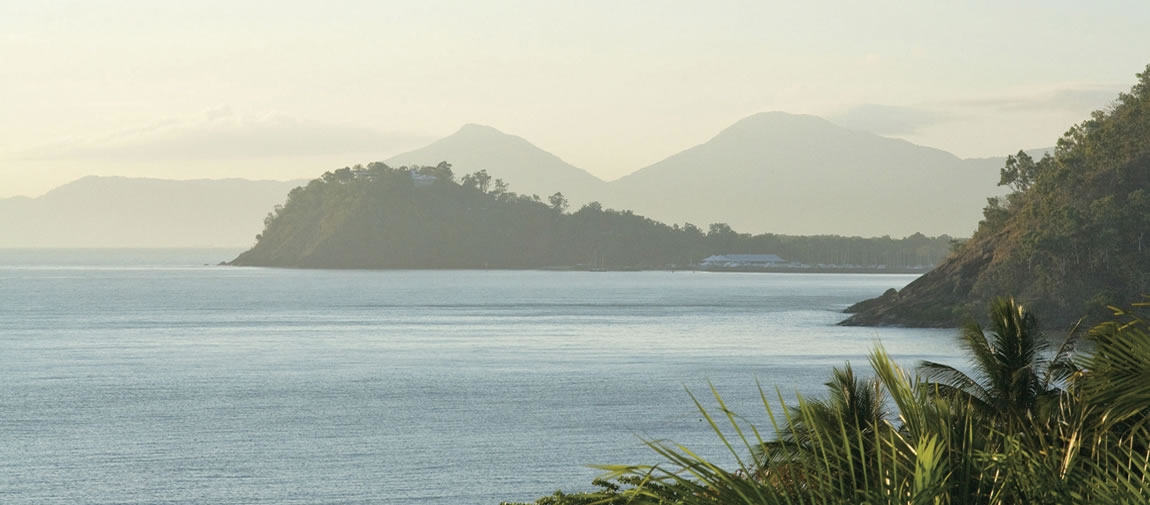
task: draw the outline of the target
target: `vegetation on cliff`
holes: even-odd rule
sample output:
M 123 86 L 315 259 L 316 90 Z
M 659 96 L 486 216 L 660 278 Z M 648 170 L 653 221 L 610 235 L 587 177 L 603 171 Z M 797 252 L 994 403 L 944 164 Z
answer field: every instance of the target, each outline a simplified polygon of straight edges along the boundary
M 893 295 L 888 295 L 862 308 L 844 324 L 873 325 L 951 326 L 982 308 L 993 297 L 1008 292 L 1047 316 L 1050 324 L 1064 326 L 1082 317 L 1100 317 L 1108 306 L 1123 305 L 1150 291 L 1150 169 L 1150 65 L 1129 93 L 1121 93 L 1111 106 L 1064 133 L 1053 154 L 1035 160 L 1023 152 L 1009 158 L 1001 172 L 1001 184 L 1012 191 L 1004 197 L 990 199 L 975 235 L 936 269 Z
M 947 255 L 953 242 L 949 236 L 932 238 L 917 234 L 902 239 L 826 236 L 798 237 L 769 234 L 757 235 L 741 234 L 722 223 L 711 224 L 706 231 L 690 224 L 668 225 L 625 211 L 606 209 L 594 202 L 568 213 L 566 197 L 558 192 L 546 198 L 511 193 L 506 183 L 481 171 L 457 178 L 447 163 L 432 166 L 392 168 L 380 162 L 332 171 L 290 192 L 286 203 L 267 216 L 264 229 L 253 248 L 232 261 L 236 265 L 324 268 L 565 268 L 576 267 L 613 269 L 687 267 L 712 254 L 743 253 L 777 254 L 790 261 L 813 265 L 826 264 L 899 269 L 931 267 Z

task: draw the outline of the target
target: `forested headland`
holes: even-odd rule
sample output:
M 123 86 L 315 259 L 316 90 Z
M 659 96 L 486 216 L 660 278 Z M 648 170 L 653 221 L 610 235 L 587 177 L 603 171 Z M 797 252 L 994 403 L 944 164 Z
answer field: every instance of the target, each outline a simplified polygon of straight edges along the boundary
M 571 211 L 562 192 L 544 197 L 514 193 L 505 181 L 491 178 L 484 170 L 458 177 L 447 162 L 434 166 L 396 167 L 378 162 L 335 170 L 290 191 L 285 203 L 269 214 L 254 246 L 231 262 L 235 265 L 318 268 L 418 269 L 423 268 L 500 268 L 672 269 L 690 268 L 706 257 L 717 254 L 773 254 L 815 270 L 833 266 L 880 271 L 925 271 L 943 259 L 958 241 L 948 236 L 932 237 L 916 234 L 901 239 L 822 236 L 751 235 L 738 232 L 722 222 L 710 224 L 705 229 L 690 223 L 667 225 L 625 210 L 612 210 L 593 202 Z
M 1058 141 L 1054 154 L 1035 160 L 1023 152 L 1009 158 L 1002 169 L 1000 185 L 1010 188 L 1008 196 L 990 199 L 974 236 L 937 268 L 899 291 L 862 304 L 846 325 L 956 326 L 966 317 L 976 314 L 990 299 L 1008 293 L 1047 316 L 1049 324 L 1065 327 L 1085 315 L 1094 320 L 1106 315 L 1108 306 L 1121 306 L 1139 300 L 1141 295 L 1150 291 L 1150 173 L 1150 65 L 1128 93 L 1121 93 L 1108 109 L 1094 112 L 1091 118 L 1069 129 Z

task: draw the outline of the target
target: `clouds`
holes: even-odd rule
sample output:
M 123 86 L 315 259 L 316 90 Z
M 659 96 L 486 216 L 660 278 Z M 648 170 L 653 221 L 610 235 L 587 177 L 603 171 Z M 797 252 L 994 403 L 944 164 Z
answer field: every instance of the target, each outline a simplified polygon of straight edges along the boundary
M 827 118 L 844 127 L 866 131 L 882 135 L 901 135 L 914 133 L 931 126 L 939 124 L 951 119 L 951 114 L 925 108 L 876 104 L 862 104 L 850 108 L 845 111 Z
M 1056 111 L 1078 113 L 1086 113 L 1103 108 L 1115 100 L 1120 91 L 1125 91 L 1124 87 L 1116 85 L 1086 85 L 1080 86 L 1055 88 L 1026 94 L 962 100 L 954 102 L 955 106 L 977 108 L 993 112 L 1010 113 L 1044 111 L 1052 112 Z
M 1068 85 L 1022 93 L 983 97 L 965 98 L 911 105 L 863 104 L 852 106 L 827 118 L 832 121 L 846 127 L 882 135 L 907 136 L 918 134 L 935 127 L 949 124 L 996 118 L 1003 119 L 1007 116 L 1024 116 L 1045 115 L 1065 116 L 1071 122 L 1086 119 L 1092 111 L 1105 108 L 1114 101 L 1123 87 L 1116 85 Z M 1068 127 L 1071 123 L 1059 126 Z
M 350 160 L 366 156 L 382 156 L 430 142 L 435 137 L 405 132 L 390 132 L 354 125 L 319 122 L 282 115 L 245 116 L 237 114 L 228 107 L 220 107 L 203 112 L 199 117 L 184 119 L 170 119 L 93 138 L 77 139 L 35 147 L 14 153 L 12 158 L 26 161 L 55 160 L 144 161 L 191 161 L 330 156 L 346 156 Z

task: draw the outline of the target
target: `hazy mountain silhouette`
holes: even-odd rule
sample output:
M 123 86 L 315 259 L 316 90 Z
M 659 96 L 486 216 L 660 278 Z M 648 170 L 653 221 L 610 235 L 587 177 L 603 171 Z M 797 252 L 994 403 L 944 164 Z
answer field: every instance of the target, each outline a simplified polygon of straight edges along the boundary
M 1004 158 L 960 159 L 944 151 L 841 127 L 816 117 L 773 112 L 753 115 L 736 123 L 706 142 L 612 182 L 603 181 L 520 138 L 486 126 L 470 125 L 425 147 L 385 160 L 389 166 L 452 164 L 457 175 L 485 169 L 493 177 L 503 178 L 516 193 L 545 197 L 561 190 L 575 208 L 594 199 L 611 208 L 628 209 L 666 223 L 690 222 L 705 228 L 709 223 L 724 222 L 742 232 L 767 232 L 802 235 L 821 234 L 906 236 L 916 232 L 968 236 L 975 229 L 988 196 L 1003 193 L 996 185 Z M 277 204 L 283 203 L 289 190 L 305 181 L 194 180 L 186 181 L 108 177 L 88 177 L 60 187 L 39 198 L 0 198 L 0 247 L 248 246 L 262 227 L 262 219 Z
M 237 179 L 215 180 L 163 180 L 157 179 L 89 176 L 61 186 L 36 199 L 23 197 L 0 199 L 0 247 L 249 247 L 263 226 L 262 220 L 275 206 L 284 202 L 289 190 L 305 181 L 256 181 Z
M 774 112 L 753 115 L 732 125 L 707 142 L 635 172 L 612 183 L 613 196 L 637 212 L 661 220 L 696 223 L 725 222 L 742 231 L 798 234 L 905 235 L 915 232 L 967 236 L 974 230 L 986 201 L 996 190 L 1002 159 L 961 160 L 950 153 L 872 134 L 843 128 L 818 117 Z
M 556 192 L 562 192 L 575 205 L 601 198 L 607 185 L 604 181 L 517 136 L 507 134 L 488 126 L 468 124 L 455 133 L 422 148 L 395 156 L 384 161 L 390 166 L 434 165 L 442 161 L 450 162 L 457 176 L 485 169 L 493 178 L 501 178 L 510 184 L 511 191 L 526 195 L 537 194 L 544 198 Z

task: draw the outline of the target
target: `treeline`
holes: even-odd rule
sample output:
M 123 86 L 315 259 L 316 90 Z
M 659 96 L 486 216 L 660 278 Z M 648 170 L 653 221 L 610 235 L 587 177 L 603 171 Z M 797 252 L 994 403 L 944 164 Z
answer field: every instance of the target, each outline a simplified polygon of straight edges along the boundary
M 802 398 L 788 407 L 775 392 L 760 392 L 772 433 L 759 431 L 725 407 L 719 394 L 713 393 L 720 408 L 709 412 L 696 400 L 701 413 L 737 463 L 725 469 L 670 441 L 648 441 L 660 464 L 601 466 L 608 474 L 592 483 L 600 490 L 568 494 L 557 492 L 534 501 L 534 505 L 834 504 L 839 505 L 885 504 L 889 505 L 1150 504 L 1150 353 L 1150 327 L 1142 317 L 1124 312 L 1090 330 L 1088 352 L 1076 353 L 1076 333 L 1054 348 L 1040 330 L 1035 316 L 1011 299 L 995 299 L 990 308 L 986 327 L 970 321 L 958 335 L 972 372 L 941 363 L 921 362 L 915 371 L 901 368 L 880 347 L 870 355 L 871 373 L 857 374 L 849 364 L 831 371 L 825 398 Z
M 594 201 L 572 212 L 562 192 L 547 196 L 516 194 L 507 183 L 482 171 L 457 177 L 449 164 L 394 168 L 379 162 L 338 169 L 291 191 L 284 205 L 276 207 L 265 219 L 265 228 L 252 249 L 239 256 L 232 264 L 316 268 L 687 268 L 714 254 L 776 254 L 787 260 L 812 265 L 884 266 L 891 269 L 927 269 L 946 257 L 955 241 L 950 236 L 927 237 L 919 233 L 902 239 L 819 236 L 809 237 L 739 233 L 724 223 L 714 223 L 704 229 L 690 223 L 667 225 L 627 211 L 608 209 Z

